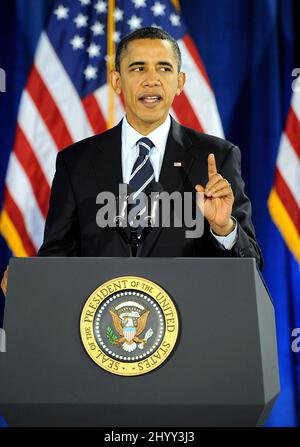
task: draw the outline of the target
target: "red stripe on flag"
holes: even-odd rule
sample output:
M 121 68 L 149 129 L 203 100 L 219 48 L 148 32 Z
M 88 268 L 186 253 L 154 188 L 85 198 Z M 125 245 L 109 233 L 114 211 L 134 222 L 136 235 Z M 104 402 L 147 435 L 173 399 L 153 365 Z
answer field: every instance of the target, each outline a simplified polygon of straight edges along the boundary
M 106 122 L 99 106 L 93 93 L 83 99 L 82 102 L 84 108 L 88 117 L 93 130 L 96 134 L 100 133 L 106 130 L 107 128 Z
M 54 140 L 58 149 L 61 149 L 73 143 L 73 140 L 57 106 L 48 89 L 35 67 L 33 65 L 26 87 L 48 129 Z
M 211 87 L 210 82 L 206 71 L 204 66 L 197 49 L 193 41 L 189 35 L 185 35 L 183 39 L 183 41 L 185 44 L 198 68 L 201 74 L 205 79 L 209 87 L 210 89 Z
M 14 152 L 19 161 L 23 168 L 30 182 L 36 199 L 40 209 L 44 217 L 46 218 L 48 210 L 50 193 L 50 187 L 47 180 L 33 151 L 21 128 L 17 124 L 16 133 L 16 138 L 14 148 Z
M 292 107 L 291 107 L 289 111 L 286 126 L 285 132 L 291 144 L 299 158 L 300 160 L 300 138 L 299 140 L 300 132 L 300 123 Z
M 203 132 L 203 129 L 187 97 L 183 91 L 179 96 L 176 96 L 172 105 L 178 119 L 182 125 L 192 128 L 199 131 L 199 132 Z
M 4 189 L 5 207 L 6 211 L 13 223 L 21 239 L 28 256 L 35 256 L 36 252 L 36 249 L 33 244 L 27 232 L 24 220 L 22 214 L 19 209 L 15 203 L 8 190 L 6 186 Z
M 281 201 L 285 207 L 297 231 L 300 237 L 300 210 L 296 201 L 288 186 L 285 181 L 280 172 L 278 168 L 276 168 L 275 173 L 275 189 Z

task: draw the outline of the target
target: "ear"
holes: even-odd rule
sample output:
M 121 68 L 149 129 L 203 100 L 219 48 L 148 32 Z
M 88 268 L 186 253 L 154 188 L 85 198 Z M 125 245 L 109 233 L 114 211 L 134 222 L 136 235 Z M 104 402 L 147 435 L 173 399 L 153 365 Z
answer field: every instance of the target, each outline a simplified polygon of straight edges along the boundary
M 110 81 L 113 88 L 116 93 L 116 94 L 120 95 L 122 91 L 121 88 L 121 76 L 119 72 L 114 70 L 110 72 Z
M 184 72 L 180 72 L 178 75 L 178 83 L 177 88 L 176 95 L 179 96 L 183 89 L 186 79 L 186 74 Z

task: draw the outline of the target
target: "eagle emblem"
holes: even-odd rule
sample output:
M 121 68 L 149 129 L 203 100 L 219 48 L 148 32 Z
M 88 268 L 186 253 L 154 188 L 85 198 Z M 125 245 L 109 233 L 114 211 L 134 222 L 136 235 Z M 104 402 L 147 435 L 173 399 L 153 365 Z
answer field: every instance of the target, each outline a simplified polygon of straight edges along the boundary
M 153 331 L 150 327 L 142 338 L 142 334 L 146 327 L 150 311 L 142 305 L 134 301 L 126 301 L 109 310 L 112 318 L 114 327 L 117 334 L 115 334 L 111 327 L 108 327 L 106 334 L 110 343 L 123 348 L 126 352 L 133 352 L 137 347 L 142 350 L 147 341 L 153 334 Z

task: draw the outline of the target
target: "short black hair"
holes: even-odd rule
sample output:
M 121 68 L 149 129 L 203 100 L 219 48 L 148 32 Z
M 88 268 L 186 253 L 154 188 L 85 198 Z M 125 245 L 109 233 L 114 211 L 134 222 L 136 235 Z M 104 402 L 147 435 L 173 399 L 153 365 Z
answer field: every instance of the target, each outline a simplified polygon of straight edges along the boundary
M 165 40 L 169 41 L 171 45 L 178 63 L 178 71 L 180 71 L 182 62 L 181 53 L 178 45 L 176 40 L 167 32 L 159 28 L 153 27 L 145 27 L 136 30 L 125 36 L 119 43 L 116 51 L 115 60 L 115 67 L 116 71 L 120 72 L 120 64 L 122 52 L 126 50 L 128 43 L 134 40 L 145 39 L 156 39 Z

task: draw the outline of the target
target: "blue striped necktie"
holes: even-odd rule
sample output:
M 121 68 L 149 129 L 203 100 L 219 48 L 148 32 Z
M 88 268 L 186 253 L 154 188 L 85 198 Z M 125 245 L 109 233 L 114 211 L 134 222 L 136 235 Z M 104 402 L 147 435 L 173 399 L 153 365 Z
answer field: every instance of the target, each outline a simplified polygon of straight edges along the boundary
M 151 140 L 145 137 L 138 140 L 137 145 L 139 149 L 139 154 L 133 167 L 130 178 L 129 184 L 135 192 L 134 196 L 138 197 L 140 193 L 144 191 L 148 184 L 153 181 L 154 177 L 154 172 L 152 164 L 149 157 L 150 151 L 154 146 Z
M 154 180 L 154 172 L 152 164 L 149 157 L 150 156 L 150 152 L 154 145 L 149 138 L 143 137 L 136 143 L 139 150 L 139 154 L 133 167 L 130 178 L 129 184 L 135 192 L 133 195 L 134 199 L 140 199 L 139 195 L 145 190 L 148 184 Z M 143 209 L 142 211 L 138 214 L 143 214 Z

